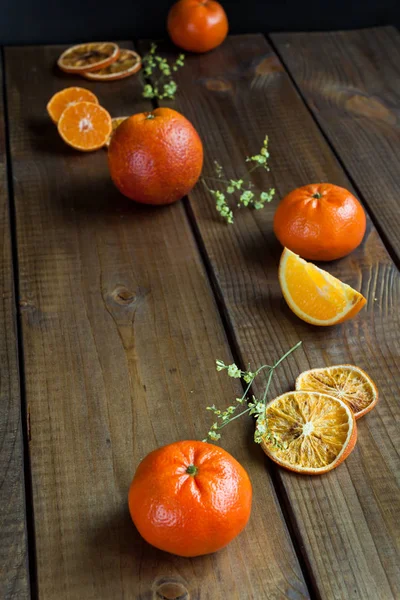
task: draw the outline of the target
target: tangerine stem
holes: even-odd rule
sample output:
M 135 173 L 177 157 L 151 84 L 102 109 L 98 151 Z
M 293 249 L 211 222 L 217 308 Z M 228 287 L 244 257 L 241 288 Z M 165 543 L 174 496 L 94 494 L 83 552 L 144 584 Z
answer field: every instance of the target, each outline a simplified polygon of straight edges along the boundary
M 197 475 L 198 471 L 198 468 L 194 465 L 192 464 L 188 466 L 186 470 L 186 473 L 192 476 L 193 476 Z

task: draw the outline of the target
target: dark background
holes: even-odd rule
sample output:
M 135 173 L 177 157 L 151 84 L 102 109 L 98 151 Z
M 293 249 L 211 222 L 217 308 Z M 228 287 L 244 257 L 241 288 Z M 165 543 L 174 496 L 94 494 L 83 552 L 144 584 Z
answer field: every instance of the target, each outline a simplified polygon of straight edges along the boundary
M 111 39 L 160 38 L 165 36 L 165 23 L 167 12 L 173 1 L 168 0 L 0 0 L 0 43 L 9 44 L 68 42 Z M 221 1 L 227 13 L 232 33 L 284 31 L 307 31 L 358 28 L 390 24 L 400 26 L 400 0 L 266 0 Z

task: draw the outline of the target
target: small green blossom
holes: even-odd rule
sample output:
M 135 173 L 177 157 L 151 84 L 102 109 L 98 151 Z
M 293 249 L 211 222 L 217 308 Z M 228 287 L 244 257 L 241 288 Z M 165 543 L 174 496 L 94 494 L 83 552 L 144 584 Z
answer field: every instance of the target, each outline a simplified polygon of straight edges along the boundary
M 258 154 L 246 158 L 246 162 L 250 162 L 254 163 L 248 172 L 245 178 L 228 180 L 225 176 L 223 168 L 217 161 L 214 161 L 215 171 L 216 177 L 210 178 L 220 180 L 221 184 L 225 184 L 225 193 L 221 192 L 219 197 L 217 191 L 210 188 L 207 184 L 207 177 L 202 178 L 203 183 L 207 189 L 214 197 L 216 201 L 216 209 L 220 215 L 229 223 L 233 223 L 233 212 L 228 203 L 225 195 L 234 196 L 237 191 L 241 192 L 239 198 L 234 198 L 235 204 L 238 208 L 250 206 L 257 210 L 264 208 L 265 204 L 271 201 L 275 193 L 275 189 L 270 189 L 268 192 L 262 191 L 258 199 L 252 189 L 254 189 L 254 185 L 250 178 L 250 174 L 257 168 L 262 168 L 269 172 L 268 160 L 269 156 L 268 147 L 268 135 L 263 139 L 263 145 Z
M 184 55 L 181 54 L 171 67 L 166 59 L 155 54 L 157 46 L 152 43 L 149 53 L 143 57 L 142 61 L 144 77 L 149 78 L 154 74 L 157 69 L 161 75 L 152 83 L 145 83 L 142 96 L 149 99 L 156 98 L 160 100 L 167 98 L 173 100 L 178 88 L 176 82 L 171 78 L 172 72 L 175 72 L 184 65 Z
M 254 378 L 254 374 L 250 373 L 246 373 L 243 377 L 243 378 L 246 383 L 250 383 L 252 382 Z
M 233 378 L 240 378 L 241 376 L 241 371 L 234 363 L 228 366 L 228 376 L 232 377 Z
M 248 206 L 254 196 L 254 193 L 248 190 L 243 192 L 240 197 L 240 201 L 244 206 Z
M 249 366 L 247 371 L 241 371 L 236 364 L 225 365 L 224 361 L 216 359 L 217 371 L 227 370 L 230 377 L 243 379 L 247 385 L 242 397 L 235 399 L 235 403 L 222 411 L 216 408 L 215 404 L 205 408 L 214 414 L 217 419 L 211 426 L 206 438 L 202 441 L 217 441 L 221 438 L 220 430 L 236 419 L 246 414 L 255 416 L 256 421 L 255 425 L 254 442 L 259 443 L 264 442 L 273 445 L 284 452 L 287 448 L 287 443 L 279 438 L 270 431 L 266 414 L 266 405 L 267 397 L 273 374 L 278 365 L 302 344 L 299 342 L 287 352 L 278 360 L 272 365 L 266 364 L 261 366 L 254 372 L 251 371 Z M 263 396 L 261 400 L 252 395 L 251 400 L 248 400 L 247 395 L 254 380 L 262 371 L 266 371 L 267 377 L 267 381 Z M 239 407 L 246 404 L 246 409 L 236 414 Z
M 213 441 L 217 441 L 221 438 L 221 434 L 215 432 L 210 430 L 208 433 L 208 438 Z M 204 440 L 207 441 L 209 440 Z

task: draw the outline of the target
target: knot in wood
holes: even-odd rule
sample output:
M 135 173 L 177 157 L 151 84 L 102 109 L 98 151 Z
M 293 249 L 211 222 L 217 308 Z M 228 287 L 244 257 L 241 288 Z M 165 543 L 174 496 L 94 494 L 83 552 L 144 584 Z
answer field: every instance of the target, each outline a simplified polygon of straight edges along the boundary
M 125 306 L 132 304 L 136 300 L 136 295 L 124 286 L 117 286 L 110 295 L 116 303 L 120 305 Z
M 283 72 L 283 67 L 281 63 L 277 57 L 274 55 L 262 59 L 257 65 L 255 70 L 257 75 L 265 75 L 270 73 L 279 72 Z
M 29 300 L 25 299 L 21 299 L 19 302 L 20 310 L 22 311 L 33 310 L 35 307 L 33 303 Z
M 153 599 L 156 600 L 190 600 L 190 595 L 185 585 L 177 580 L 169 579 L 164 579 L 156 584 Z
M 230 82 L 223 79 L 208 79 L 206 82 L 206 86 L 208 90 L 213 91 L 220 92 L 224 92 L 232 90 L 232 85 Z
M 346 110 L 353 113 L 357 116 L 365 117 L 371 119 L 383 121 L 391 125 L 395 125 L 397 121 L 396 115 L 379 98 L 355 94 L 348 98 L 345 103 Z

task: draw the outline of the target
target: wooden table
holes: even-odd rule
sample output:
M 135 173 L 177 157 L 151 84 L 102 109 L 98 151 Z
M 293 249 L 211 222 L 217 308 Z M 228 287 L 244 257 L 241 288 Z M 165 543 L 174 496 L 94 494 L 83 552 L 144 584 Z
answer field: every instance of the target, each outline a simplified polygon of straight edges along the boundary
M 121 197 L 109 180 L 105 151 L 82 155 L 64 145 L 46 114 L 45 105 L 53 93 L 71 84 L 91 88 L 114 117 L 153 108 L 142 96 L 138 77 L 106 85 L 64 76 L 54 68 L 61 46 L 4 48 L 2 65 L 0 199 L 2 301 L 0 305 L 0 599 L 38 598 L 42 600 L 197 599 L 332 599 L 387 600 L 400 598 L 399 520 L 400 275 L 400 34 L 391 27 L 341 33 L 246 35 L 232 37 L 211 54 L 187 57 L 185 68 L 178 72 L 179 91 L 174 107 L 185 114 L 197 127 L 205 146 L 205 173 L 211 174 L 214 158 L 223 164 L 232 177 L 242 174 L 244 156 L 257 152 L 266 133 L 270 136 L 271 173 L 253 175 L 258 187 L 275 186 L 278 199 L 297 186 L 316 181 L 328 181 L 354 190 L 368 213 L 368 229 L 361 247 L 347 258 L 328 265 L 329 271 L 363 292 L 369 303 L 358 317 L 338 327 L 314 328 L 295 318 L 283 301 L 276 274 L 281 249 L 271 230 L 277 199 L 262 211 L 242 210 L 232 227 L 217 219 L 213 200 L 200 184 L 181 202 L 162 210 L 139 206 Z M 340 363 L 358 364 L 371 375 L 379 387 L 380 401 L 376 409 L 359 422 L 359 440 L 354 452 L 340 468 L 322 477 L 297 476 L 273 466 L 252 441 L 253 425 L 251 417 L 231 425 L 221 442 L 247 468 L 255 488 L 252 518 L 245 532 L 222 552 L 196 559 L 181 559 L 156 550 L 144 543 L 129 520 L 126 494 L 137 463 L 153 448 L 180 439 L 202 438 L 211 422 L 204 406 L 214 402 L 223 406 L 241 392 L 240 384 L 215 372 L 215 358 L 255 365 L 277 358 L 300 339 L 304 345 L 284 363 L 272 386 L 272 395 L 292 389 L 296 375 L 307 368 Z

